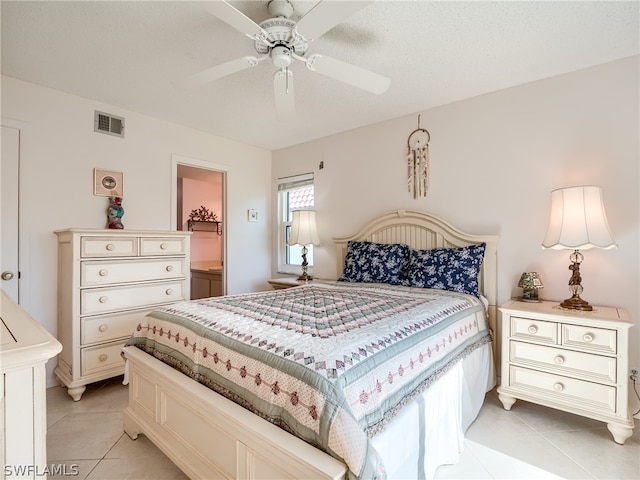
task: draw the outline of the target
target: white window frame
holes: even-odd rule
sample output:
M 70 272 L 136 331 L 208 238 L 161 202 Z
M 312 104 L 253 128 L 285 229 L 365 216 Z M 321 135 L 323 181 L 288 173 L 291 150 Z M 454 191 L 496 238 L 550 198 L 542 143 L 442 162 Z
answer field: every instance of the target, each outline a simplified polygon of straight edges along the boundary
M 301 250 L 301 247 L 287 245 L 287 232 L 291 225 L 291 222 L 287 216 L 288 212 L 287 193 L 297 188 L 313 185 L 314 181 L 314 173 L 304 174 L 281 178 L 277 180 L 277 229 L 278 233 L 277 244 L 277 269 L 278 273 L 300 275 L 302 272 L 301 268 L 302 258 L 290 258 L 288 261 L 288 256 L 293 257 L 291 251 L 296 249 Z M 308 266 L 308 273 L 311 275 L 313 271 L 313 245 L 309 245 L 307 254 Z

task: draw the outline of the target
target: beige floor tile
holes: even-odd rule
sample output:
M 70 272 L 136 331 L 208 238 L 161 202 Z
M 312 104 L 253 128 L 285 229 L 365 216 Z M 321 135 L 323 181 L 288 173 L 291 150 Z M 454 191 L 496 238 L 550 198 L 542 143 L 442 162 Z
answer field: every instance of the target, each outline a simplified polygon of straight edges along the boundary
M 494 395 L 487 395 L 485 402 L 478 416 L 466 432 L 466 438 L 476 442 L 481 442 L 487 438 L 526 435 L 534 433 L 533 429 L 516 415 L 509 411 L 505 411 Z
M 544 479 L 551 480 L 560 480 L 565 478 L 544 469 L 517 459 L 511 456 L 490 448 L 482 444 L 467 441 L 468 448 L 472 451 L 479 461 L 490 473 L 488 478 L 511 480 L 517 479 L 540 480 Z
M 464 480 L 487 480 L 493 478 L 485 468 L 481 462 L 467 445 L 467 441 L 465 441 L 465 450 L 461 455 L 458 463 L 454 465 L 443 465 L 438 467 L 433 480 L 449 480 L 453 479 Z
M 120 381 L 111 381 L 100 384 L 99 388 L 93 389 L 88 389 L 82 397 L 80 401 L 74 402 L 73 409 L 73 413 L 88 412 L 122 412 L 126 406 L 128 401 L 128 387 L 121 384 L 122 377 L 118 377 Z
M 537 433 L 527 435 L 511 436 L 486 436 L 480 442 L 469 439 L 470 448 L 493 477 L 502 479 L 517 478 L 535 478 L 535 475 L 520 476 L 521 467 L 528 466 L 533 469 L 566 479 L 594 479 L 591 475 L 579 465 L 561 452 L 547 440 Z
M 147 437 L 141 434 L 134 441 L 125 433 L 109 451 L 104 458 L 118 459 L 116 458 L 151 458 L 165 456 Z
M 602 428 L 604 423 L 596 420 L 528 402 L 517 400 L 510 411 L 538 432 L 579 430 L 594 428 Z
M 102 412 L 98 413 L 70 413 L 50 428 L 47 434 L 47 454 L 49 462 L 59 460 L 74 460 L 101 459 L 115 444 L 124 433 L 122 412 Z
M 625 479 L 636 480 L 640 479 L 640 443 L 637 439 L 640 435 L 638 431 L 622 445 L 615 443 L 609 431 L 605 427 L 600 429 L 593 429 L 581 431 L 557 432 L 550 432 L 543 434 L 550 442 L 597 478 L 605 480 L 621 480 Z
M 188 480 L 188 477 L 183 473 L 169 460 L 163 456 L 161 457 L 137 458 L 103 459 L 98 465 L 90 474 L 86 480 Z
M 75 480 L 85 480 L 90 473 L 96 466 L 100 460 L 72 460 L 74 461 L 55 462 L 49 462 L 50 466 L 53 463 L 57 465 L 63 465 L 62 468 L 56 466 L 55 469 L 56 474 L 47 476 L 51 480 L 60 479 L 67 479 L 72 478 Z

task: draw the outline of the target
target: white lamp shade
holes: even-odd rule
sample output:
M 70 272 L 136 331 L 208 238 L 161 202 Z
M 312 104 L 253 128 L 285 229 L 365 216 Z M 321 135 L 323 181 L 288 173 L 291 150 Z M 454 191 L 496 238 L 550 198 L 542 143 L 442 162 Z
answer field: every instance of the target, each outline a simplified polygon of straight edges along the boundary
M 292 212 L 292 220 L 290 233 L 288 241 L 288 245 L 307 245 L 311 244 L 316 245 L 320 245 L 320 240 L 317 232 L 316 221 L 316 212 L 309 210 L 297 210 Z
M 577 186 L 554 190 L 551 194 L 551 213 L 548 229 L 542 245 L 543 248 L 585 250 L 593 248 L 609 249 L 617 247 L 614 241 L 608 225 L 602 197 L 602 188 L 597 186 Z

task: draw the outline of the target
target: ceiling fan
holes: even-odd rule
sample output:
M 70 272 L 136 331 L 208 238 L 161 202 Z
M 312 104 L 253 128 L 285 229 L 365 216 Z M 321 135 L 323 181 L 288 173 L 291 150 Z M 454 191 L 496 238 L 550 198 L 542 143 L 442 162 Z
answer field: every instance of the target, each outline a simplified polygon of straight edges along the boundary
M 244 56 L 210 68 L 190 76 L 177 83 L 184 88 L 197 87 L 254 66 L 268 58 L 277 69 L 274 74 L 274 87 L 277 118 L 281 120 L 291 120 L 295 115 L 293 75 L 289 67 L 294 61 L 303 62 L 310 70 L 376 94 L 384 93 L 390 87 L 390 79 L 365 69 L 321 54 L 305 55 L 311 42 L 372 1 L 319 0 L 297 23 L 290 19 L 293 12 L 293 5 L 287 0 L 271 0 L 268 4 L 268 11 L 272 17 L 258 24 L 227 2 L 222 0 L 205 2 L 209 12 L 253 40 L 257 56 Z

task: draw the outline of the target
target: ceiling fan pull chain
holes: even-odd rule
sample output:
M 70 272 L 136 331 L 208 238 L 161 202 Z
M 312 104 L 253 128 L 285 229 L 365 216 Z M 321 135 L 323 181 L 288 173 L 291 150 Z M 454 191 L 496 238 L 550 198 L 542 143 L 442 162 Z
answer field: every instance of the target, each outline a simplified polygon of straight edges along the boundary
M 289 71 L 288 67 L 285 67 L 285 77 L 286 75 L 285 82 L 285 92 L 288 96 L 289 92 Z

